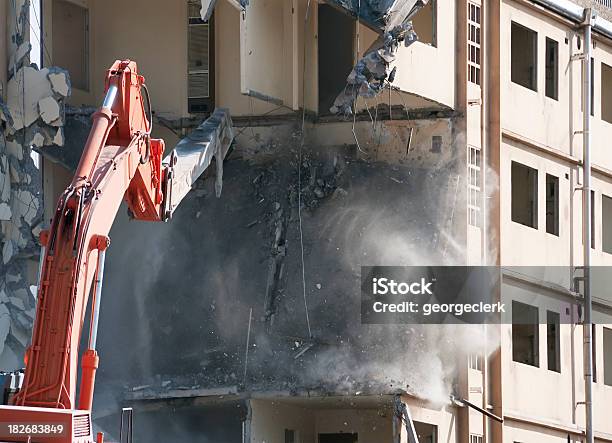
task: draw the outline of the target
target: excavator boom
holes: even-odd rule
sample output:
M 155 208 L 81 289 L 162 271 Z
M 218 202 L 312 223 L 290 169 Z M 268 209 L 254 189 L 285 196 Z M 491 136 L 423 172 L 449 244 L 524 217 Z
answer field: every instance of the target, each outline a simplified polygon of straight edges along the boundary
M 209 144 L 192 145 L 190 156 L 174 152 L 163 162 L 164 140 L 151 138 L 151 109 L 144 77 L 138 74 L 136 62 L 126 60 L 115 62 L 106 75 L 106 95 L 102 106 L 93 116 L 93 124 L 73 180 L 60 198 L 49 230 L 41 233 L 42 250 L 36 313 L 31 344 L 26 352 L 26 369 L 24 381 L 11 406 L 0 406 L 0 441 L 26 442 L 33 437 L 35 442 L 94 442 L 90 411 L 91 411 L 98 358 L 96 342 L 105 253 L 110 242 L 108 234 L 122 200 L 126 201 L 131 215 L 136 219 L 148 221 L 166 221 L 182 197 L 186 194 L 185 184 L 196 179 L 210 163 L 212 155 L 216 156 L 218 172 L 226 152 Z M 79 346 L 90 292 L 92 296 L 87 349 L 79 355 Z M 10 424 L 22 424 L 32 431 L 34 425 L 62 426 L 62 432 L 22 433 Z M 76 400 L 78 360 L 81 355 L 81 372 L 78 403 Z M 175 183 L 175 167 L 180 158 L 182 184 Z

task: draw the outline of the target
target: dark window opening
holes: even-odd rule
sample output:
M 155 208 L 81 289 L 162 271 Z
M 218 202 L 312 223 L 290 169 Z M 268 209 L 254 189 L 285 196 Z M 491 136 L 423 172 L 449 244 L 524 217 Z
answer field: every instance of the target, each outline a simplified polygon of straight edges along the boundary
M 604 369 L 604 384 L 612 387 L 612 329 L 603 327 L 603 347 Z
M 418 41 L 436 47 L 437 45 L 437 0 L 431 0 L 416 14 L 412 21 L 414 29 L 418 37 Z
M 597 381 L 597 325 L 592 323 L 591 327 L 592 331 L 591 330 L 592 358 L 592 374 L 593 382 L 596 383 Z
M 437 136 L 433 135 L 432 138 L 431 152 L 434 153 L 439 153 L 441 152 L 442 144 L 442 136 Z
M 538 308 L 520 302 L 512 301 L 512 349 L 513 361 L 537 367 L 539 367 L 539 337 Z
M 546 174 L 546 232 L 558 236 L 559 234 L 559 178 L 548 174 Z
M 511 28 L 511 81 L 532 90 L 537 91 L 537 32 L 512 21 Z
M 537 215 L 538 213 L 538 171 L 535 169 L 516 162 L 512 162 L 511 171 L 511 215 L 512 221 L 537 229 L 538 225 Z
M 214 81 L 214 44 L 213 17 L 206 23 L 200 17 L 200 1 L 188 0 L 188 113 L 201 114 L 208 114 L 213 112 Z
M 612 197 L 602 195 L 602 212 L 601 216 L 602 236 L 602 251 L 612 254 Z
M 608 123 L 612 123 L 612 67 L 611 67 L 603 63 L 601 65 L 601 89 L 602 93 L 601 100 L 601 118 Z
M 437 426 L 432 424 L 414 421 L 414 426 L 420 443 L 437 443 Z
M 558 42 L 546 37 L 546 77 L 545 92 L 547 97 L 558 100 Z
M 345 88 L 346 80 L 354 65 L 354 40 L 355 20 L 347 15 L 328 5 L 320 4 L 318 8 L 318 64 L 319 114 L 329 114 L 336 97 Z
M 286 429 L 285 428 L 284 443 L 297 443 L 296 438 L 296 433 L 294 430 Z
M 590 75 L 590 95 L 591 105 L 590 109 L 591 113 L 591 116 L 594 116 L 595 103 L 594 82 L 594 73 L 595 65 L 594 58 L 591 58 Z
M 358 433 L 326 433 L 324 434 L 318 434 L 319 439 L 319 443 L 356 443 L 358 440 Z
M 595 191 L 591 190 L 591 223 L 591 248 L 595 250 L 595 243 L 596 239 L 595 230 L 596 225 L 595 220 Z
M 560 316 L 557 312 L 547 311 L 547 351 L 548 369 L 552 371 L 559 372 L 561 371 L 560 366 Z

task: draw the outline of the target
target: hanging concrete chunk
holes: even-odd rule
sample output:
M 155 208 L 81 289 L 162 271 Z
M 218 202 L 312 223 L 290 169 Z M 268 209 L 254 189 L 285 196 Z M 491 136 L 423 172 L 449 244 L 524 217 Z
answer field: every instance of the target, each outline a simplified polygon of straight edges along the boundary
M 200 14 L 203 21 L 208 21 L 213 13 L 217 0 L 201 0 L 201 7 Z M 249 5 L 249 0 L 231 0 L 229 1 L 238 4 L 243 10 Z
M 59 68 L 53 67 L 49 69 L 48 79 L 51 83 L 52 89 L 57 93 L 63 97 L 67 97 L 70 95 L 71 89 L 69 77 L 66 71 Z
M 214 155 L 216 162 L 216 181 L 215 186 L 217 197 L 221 194 L 222 184 L 223 162 L 234 137 L 231 118 L 228 109 L 216 109 L 212 115 L 190 134 L 179 142 L 174 150 L 163 162 L 167 164 L 174 162 L 172 183 L 170 193 L 170 205 L 169 210 L 172 214 L 177 206 L 192 188 L 195 182 L 210 164 Z
M 343 91 L 338 95 L 330 112 L 348 115 L 352 113 L 356 97 L 372 98 L 382 91 L 386 83 L 392 83 L 395 76 L 395 69 L 390 67 L 395 59 L 397 49 L 402 42 L 406 47 L 418 40 L 413 28 L 411 20 L 420 9 L 427 4 L 429 0 L 327 0 L 332 4 L 361 20 L 381 34 L 355 66 L 347 78 L 347 84 Z

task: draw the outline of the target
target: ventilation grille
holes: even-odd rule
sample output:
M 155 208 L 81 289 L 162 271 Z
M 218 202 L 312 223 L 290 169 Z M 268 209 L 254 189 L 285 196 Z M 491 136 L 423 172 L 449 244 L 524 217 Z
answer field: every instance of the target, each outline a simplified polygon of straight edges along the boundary
M 190 98 L 204 98 L 209 97 L 209 78 L 208 74 L 189 74 L 188 78 L 189 82 L 188 89 L 188 94 Z
M 91 429 L 90 416 L 87 414 L 80 415 L 74 416 L 73 421 L 74 437 L 86 437 L 91 435 Z

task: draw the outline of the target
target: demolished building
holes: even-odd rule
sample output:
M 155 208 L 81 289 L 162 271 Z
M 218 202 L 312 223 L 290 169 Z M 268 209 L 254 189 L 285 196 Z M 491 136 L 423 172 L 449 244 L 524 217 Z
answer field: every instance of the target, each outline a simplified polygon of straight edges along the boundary
M 51 217 L 56 200 L 74 171 L 90 127 L 90 117 L 103 95 L 102 74 L 116 58 L 136 59 L 151 91 L 155 136 L 164 138 L 168 148 L 210 142 L 207 120 L 219 107 L 229 110 L 235 141 L 223 166 L 223 195 L 218 199 L 221 173 L 200 179 L 174 214 L 171 225 L 132 224 L 127 213 L 118 217 L 111 233 L 99 337 L 101 359 L 93 418 L 100 429 L 113 430 L 122 405 L 135 408 L 136 436 L 178 441 L 197 436 L 213 441 L 278 442 L 411 441 L 403 411 L 407 404 L 419 441 L 482 441 L 483 435 L 497 435 L 503 417 L 500 387 L 490 381 L 501 379 L 500 353 L 488 355 L 501 339 L 470 328 L 362 325 L 357 302 L 361 264 L 478 264 L 497 254 L 496 240 L 485 232 L 487 198 L 494 200 L 497 169 L 486 175 L 481 122 L 490 118 L 483 110 L 479 2 L 295 0 L 142 1 L 42 0 L 39 28 L 30 2 L 2 2 L 0 19 L 21 24 L 4 41 L 8 63 L 3 106 L 6 197 L 7 219 L 2 221 L 5 292 L 0 302 L 5 338 L 0 360 L 6 369 L 19 367 L 36 303 L 29 286 L 36 283 L 37 234 Z M 30 27 L 38 28 L 42 70 L 30 64 Z M 40 154 L 41 172 L 34 167 L 30 147 Z M 451 396 L 466 399 L 482 411 L 451 400 Z M 519 413 L 510 411 L 510 420 L 521 423 Z

